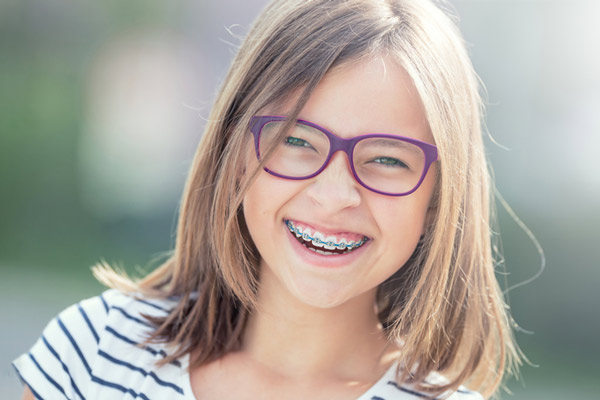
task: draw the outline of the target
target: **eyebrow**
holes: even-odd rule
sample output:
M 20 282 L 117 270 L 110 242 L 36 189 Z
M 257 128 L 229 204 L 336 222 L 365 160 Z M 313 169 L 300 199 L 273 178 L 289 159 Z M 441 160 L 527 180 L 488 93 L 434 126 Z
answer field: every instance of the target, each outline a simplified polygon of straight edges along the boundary
M 423 151 L 417 146 L 409 143 L 405 141 L 401 138 L 375 138 L 369 140 L 369 144 L 377 145 L 383 147 L 390 147 L 406 149 L 407 150 L 422 157 L 424 157 Z
M 299 128 L 308 133 L 318 133 L 323 135 L 323 137 L 326 137 L 326 134 L 319 129 L 310 125 L 307 124 L 303 121 L 297 120 L 295 124 L 293 127 Z
M 296 121 L 295 126 L 298 127 L 299 127 L 307 131 L 320 131 L 320 130 L 303 122 L 299 121 Z

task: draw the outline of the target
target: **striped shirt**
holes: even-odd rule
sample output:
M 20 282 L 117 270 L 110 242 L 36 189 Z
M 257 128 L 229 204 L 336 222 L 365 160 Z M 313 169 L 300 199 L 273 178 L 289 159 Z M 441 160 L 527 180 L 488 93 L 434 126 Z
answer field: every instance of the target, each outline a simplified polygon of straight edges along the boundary
M 12 363 L 23 382 L 27 384 L 37 399 L 67 399 L 71 400 L 88 399 L 181 399 L 194 400 L 188 372 L 189 356 L 184 356 L 171 363 L 157 367 L 156 362 L 164 358 L 173 349 L 164 344 L 139 345 L 145 339 L 152 328 L 142 315 L 164 316 L 175 303 L 169 300 L 149 300 L 133 297 L 114 290 L 109 290 L 98 296 L 85 300 L 66 309 L 50 322 L 32 348 Z M 376 383 L 357 400 L 410 400 L 427 398 L 426 395 L 397 384 L 394 378 L 395 369 L 393 365 Z M 450 396 L 450 400 L 479 400 L 483 398 L 477 393 L 462 388 Z

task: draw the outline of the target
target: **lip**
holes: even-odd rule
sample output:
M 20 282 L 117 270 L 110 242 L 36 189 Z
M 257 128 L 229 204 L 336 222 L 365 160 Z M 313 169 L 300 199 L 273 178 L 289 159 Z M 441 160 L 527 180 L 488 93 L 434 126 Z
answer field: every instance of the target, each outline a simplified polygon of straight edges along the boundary
M 290 218 L 284 218 L 284 225 L 286 220 L 291 221 L 295 226 L 299 225 L 310 228 L 312 232 L 317 231 L 321 233 L 325 236 L 337 236 L 352 235 L 364 237 L 370 240 L 370 237 L 361 232 L 357 232 L 345 229 L 344 228 L 340 229 L 333 229 L 325 227 L 319 226 L 315 224 L 308 223 L 303 221 Z
M 353 264 L 371 244 L 371 240 L 369 240 L 362 246 L 350 252 L 337 255 L 322 255 L 308 249 L 298 241 L 296 237 L 292 234 L 285 224 L 285 221 L 282 221 L 283 228 L 287 234 L 288 239 L 292 248 L 302 261 L 313 266 L 324 268 L 341 268 Z M 307 226 L 312 227 L 312 225 L 306 224 Z

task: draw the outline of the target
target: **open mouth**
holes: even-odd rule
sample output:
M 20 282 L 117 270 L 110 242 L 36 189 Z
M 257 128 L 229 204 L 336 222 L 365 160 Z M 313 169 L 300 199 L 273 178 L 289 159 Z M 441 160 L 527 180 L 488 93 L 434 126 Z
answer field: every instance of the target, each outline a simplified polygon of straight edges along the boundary
M 297 240 L 308 249 L 322 255 L 326 255 L 328 256 L 346 254 L 351 252 L 363 246 L 369 239 L 365 236 L 357 240 L 349 240 L 345 238 L 338 239 L 337 237 L 333 236 L 324 237 L 326 236 L 318 231 L 312 232 L 310 228 L 303 228 L 295 226 L 293 222 L 289 220 L 284 220 L 287 227 Z

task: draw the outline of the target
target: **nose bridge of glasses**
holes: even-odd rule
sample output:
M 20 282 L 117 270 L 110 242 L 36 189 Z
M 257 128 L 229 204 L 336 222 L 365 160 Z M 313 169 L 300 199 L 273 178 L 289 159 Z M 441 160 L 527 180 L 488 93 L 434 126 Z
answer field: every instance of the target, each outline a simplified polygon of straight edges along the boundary
M 329 164 L 336 153 L 340 151 L 346 154 L 347 164 L 352 170 L 352 153 L 355 142 L 354 138 L 348 138 L 348 139 L 340 137 L 332 133 L 327 131 L 327 135 L 330 143 L 330 147 L 329 154 L 326 164 Z
M 352 151 L 354 144 L 353 139 L 347 139 L 336 136 L 328 132 L 328 135 L 330 143 L 330 147 L 329 154 L 322 167 L 321 172 L 325 170 L 330 170 L 330 173 L 334 173 L 335 177 L 339 178 L 341 171 L 345 169 L 347 174 L 354 180 L 354 174 L 352 164 Z M 340 152 L 345 153 L 346 157 L 341 154 L 337 162 L 342 164 L 335 168 L 335 171 L 332 171 L 331 165 L 336 159 L 336 155 Z
M 354 171 L 353 162 L 353 150 L 358 140 L 358 137 L 349 138 L 345 138 L 338 136 L 327 130 L 321 128 L 328 138 L 330 145 L 329 154 L 322 167 L 321 172 L 325 169 L 327 169 L 335 157 L 338 152 L 345 153 L 346 157 L 342 157 L 345 163 L 346 172 L 351 176 L 353 180 L 357 179 Z
M 328 131 L 328 136 L 330 143 L 331 149 L 330 147 L 330 152 L 331 156 L 338 151 L 342 151 L 346 153 L 349 159 L 351 158 L 351 154 L 354 143 L 355 142 L 353 138 L 348 139 L 339 137 Z

